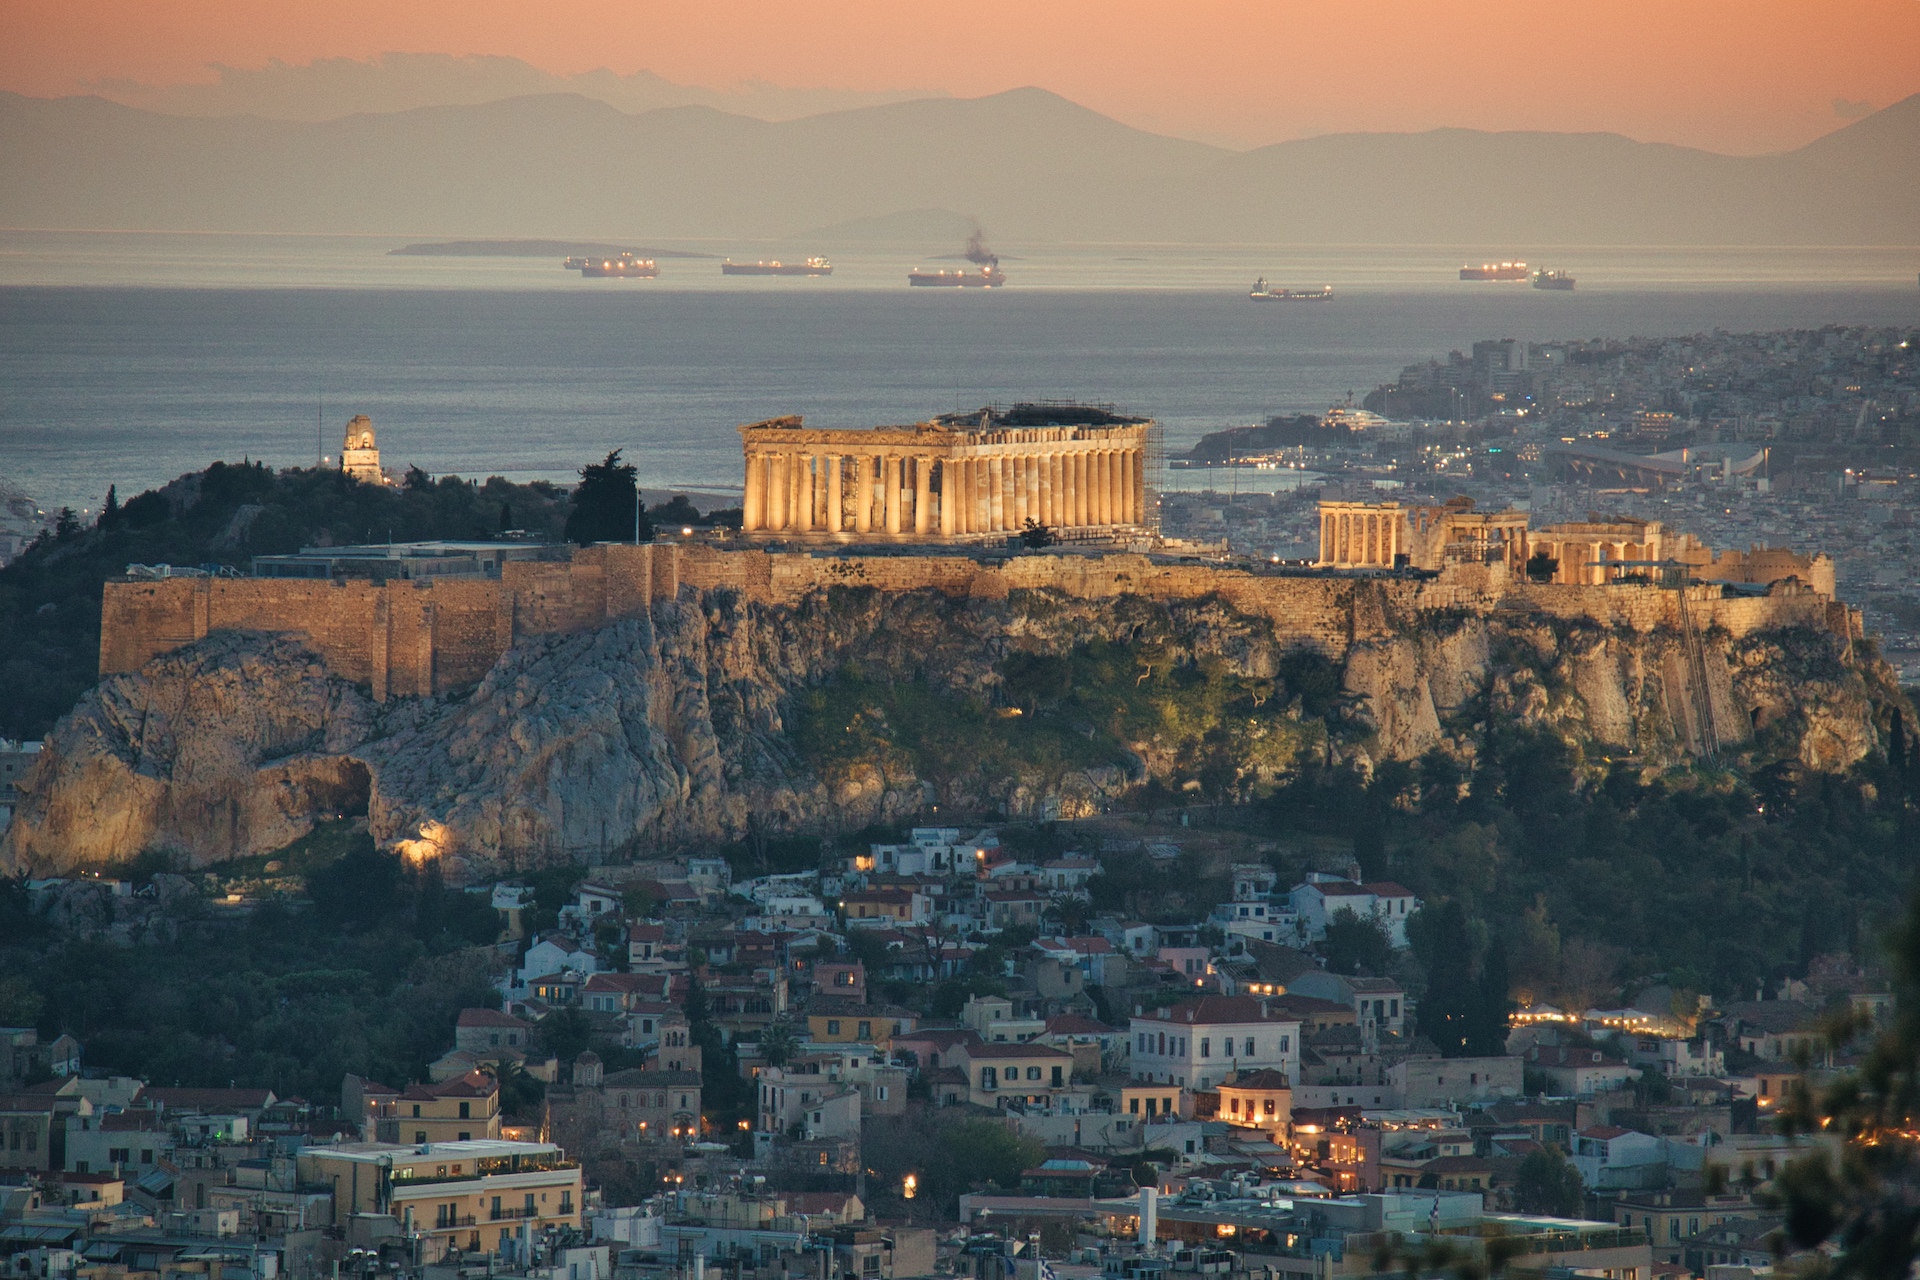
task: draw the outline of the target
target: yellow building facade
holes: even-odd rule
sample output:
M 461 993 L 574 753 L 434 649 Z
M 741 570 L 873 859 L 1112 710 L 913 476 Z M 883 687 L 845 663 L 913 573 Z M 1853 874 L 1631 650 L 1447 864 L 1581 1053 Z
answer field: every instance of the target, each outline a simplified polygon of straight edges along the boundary
M 298 1174 L 303 1184 L 332 1188 L 335 1226 L 343 1226 L 356 1214 L 390 1215 L 406 1230 L 420 1233 L 428 1242 L 426 1256 L 435 1261 L 450 1248 L 491 1252 L 518 1238 L 523 1225 L 529 1235 L 546 1226 L 581 1226 L 582 1178 L 580 1167 L 551 1143 L 477 1140 L 410 1145 L 371 1143 L 308 1146 L 298 1156 Z

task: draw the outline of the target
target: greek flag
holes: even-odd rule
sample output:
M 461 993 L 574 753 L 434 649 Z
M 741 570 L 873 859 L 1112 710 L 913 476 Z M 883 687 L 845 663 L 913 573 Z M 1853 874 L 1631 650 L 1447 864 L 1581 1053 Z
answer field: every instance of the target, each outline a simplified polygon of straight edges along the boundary
M 1044 1259 L 1039 1259 L 1036 1280 L 1057 1280 L 1056 1273 L 1048 1261 Z

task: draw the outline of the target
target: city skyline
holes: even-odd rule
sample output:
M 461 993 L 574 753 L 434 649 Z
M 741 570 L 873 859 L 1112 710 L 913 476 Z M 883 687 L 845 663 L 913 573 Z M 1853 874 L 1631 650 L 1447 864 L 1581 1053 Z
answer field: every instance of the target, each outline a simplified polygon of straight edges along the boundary
M 1866 0 L 1835 7 L 1706 3 L 1674 8 L 1640 0 L 1607 9 L 1547 13 L 1506 0 L 1481 5 L 1431 4 L 1400 12 L 1217 0 L 1175 12 L 1152 4 L 1017 6 L 994 1 L 958 15 L 845 0 L 794 7 L 742 0 L 711 6 L 657 3 L 636 16 L 597 0 L 573 0 L 535 12 L 492 2 L 455 8 L 441 0 L 406 6 L 296 4 L 272 10 L 238 0 L 190 0 L 162 8 L 146 0 L 86 0 L 78 6 L 31 0 L 15 5 L 0 62 L 0 89 L 41 97 L 214 83 L 221 68 L 276 71 L 328 59 L 370 59 L 390 51 L 515 58 L 554 75 L 651 72 L 678 84 L 719 89 L 769 85 L 855 94 L 979 96 L 1033 84 L 1140 128 L 1242 147 L 1335 132 L 1414 132 L 1437 128 L 1606 133 L 1744 155 L 1798 146 L 1920 89 L 1920 6 L 1905 0 Z

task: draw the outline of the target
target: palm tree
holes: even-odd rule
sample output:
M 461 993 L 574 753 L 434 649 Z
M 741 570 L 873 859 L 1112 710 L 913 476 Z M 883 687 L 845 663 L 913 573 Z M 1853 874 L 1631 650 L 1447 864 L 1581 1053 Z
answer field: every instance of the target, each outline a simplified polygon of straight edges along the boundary
M 799 1038 L 792 1024 L 783 1018 L 766 1025 L 761 1032 L 759 1040 L 760 1055 L 771 1066 L 784 1066 L 793 1056 L 799 1045 Z

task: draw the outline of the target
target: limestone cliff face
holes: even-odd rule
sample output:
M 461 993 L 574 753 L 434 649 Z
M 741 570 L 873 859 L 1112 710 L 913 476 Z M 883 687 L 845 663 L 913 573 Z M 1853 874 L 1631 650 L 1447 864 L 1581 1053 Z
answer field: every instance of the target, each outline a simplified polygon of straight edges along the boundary
M 155 847 L 188 849 L 199 862 L 279 848 L 311 829 L 316 818 L 365 806 L 368 778 L 346 753 L 369 735 L 370 705 L 354 687 L 327 675 L 318 660 L 298 644 L 283 639 L 219 634 L 191 648 L 155 660 L 139 673 L 107 678 L 58 724 L 29 780 L 29 793 L 8 833 L 7 860 L 20 869 L 54 869 L 112 861 Z
M 727 590 L 693 591 L 597 629 L 524 641 L 508 651 L 478 685 L 462 693 L 375 703 L 294 640 L 225 632 L 101 682 L 53 732 L 3 850 L 11 867 L 50 872 L 165 848 L 196 864 L 279 849 L 327 816 L 365 811 L 379 841 L 474 873 L 817 827 L 846 829 L 921 813 L 930 805 L 1038 816 L 1096 813 L 1148 777 L 1170 777 L 1190 743 L 1145 731 L 1108 761 L 1037 770 L 983 758 L 933 779 L 884 754 L 810 764 L 797 747 L 792 722 L 799 698 L 848 671 L 869 682 L 915 682 L 936 699 L 995 699 L 1009 653 L 1062 654 L 1096 639 L 1128 647 L 1143 670 L 1203 667 L 1287 702 L 1277 674 L 1297 640 L 1212 598 L 1173 603 L 1019 590 L 1003 600 L 835 588 L 789 606 L 750 602 Z M 1350 759 L 1410 759 L 1436 747 L 1470 758 L 1489 724 L 1508 719 L 1557 731 L 1587 752 L 1671 765 L 1698 749 L 1705 705 L 1724 750 L 1834 771 L 1875 747 L 1874 700 L 1896 695 L 1883 672 L 1851 659 L 1842 640 L 1814 631 L 1707 637 L 1702 691 L 1675 638 L 1497 612 L 1373 618 L 1345 655 L 1343 701 L 1326 724 L 1301 722 L 1297 702 L 1239 763 L 1245 776 L 1271 776 L 1302 748 Z
M 1736 640 L 1720 632 L 1704 635 L 1698 672 L 1689 662 L 1678 635 L 1496 616 L 1438 619 L 1355 645 L 1346 666 L 1346 689 L 1359 700 L 1361 720 L 1373 729 L 1372 756 L 1407 760 L 1435 747 L 1466 748 L 1491 718 L 1553 730 L 1592 756 L 1637 760 L 1646 767 L 1670 767 L 1704 753 L 1709 734 L 1723 756 L 1748 763 L 1786 757 L 1816 771 L 1843 771 L 1879 745 L 1874 706 L 1900 696 L 1888 669 L 1853 657 L 1845 640 L 1823 631 L 1797 629 L 1755 634 Z

